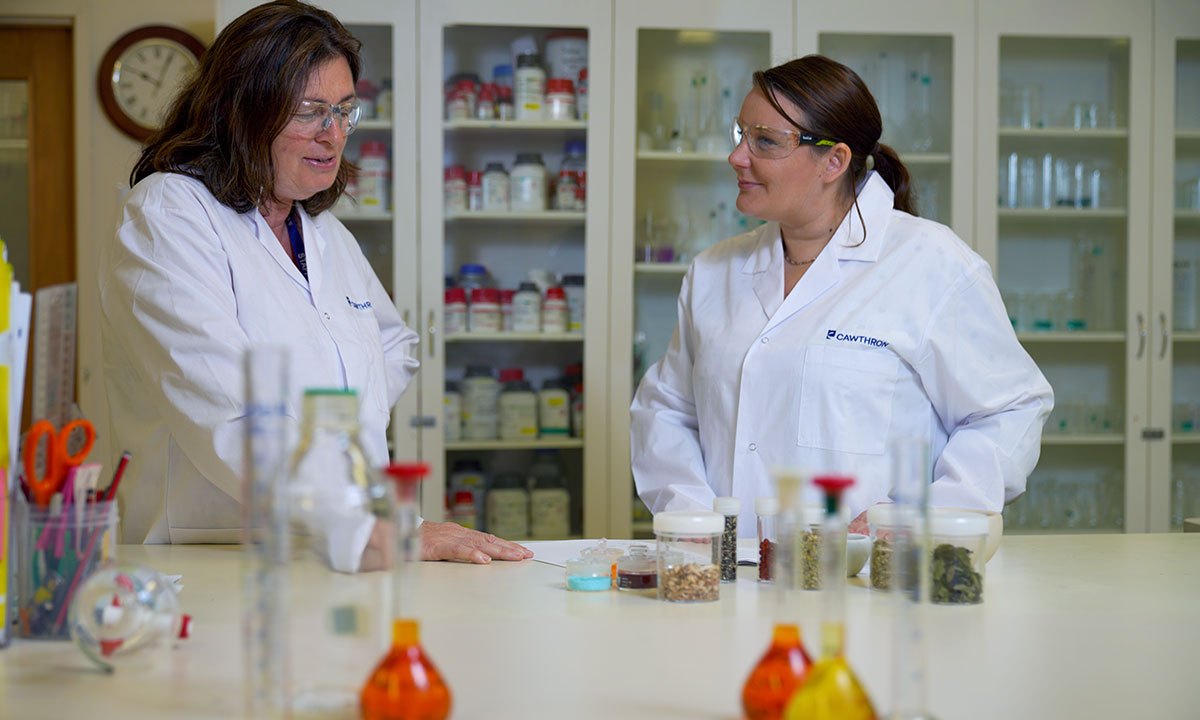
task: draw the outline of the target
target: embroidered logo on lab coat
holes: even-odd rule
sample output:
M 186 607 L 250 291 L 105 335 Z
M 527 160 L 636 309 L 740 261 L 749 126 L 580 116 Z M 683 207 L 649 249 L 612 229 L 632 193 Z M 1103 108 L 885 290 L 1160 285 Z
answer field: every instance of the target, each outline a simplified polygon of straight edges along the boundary
M 841 333 L 834 329 L 828 329 L 826 336 L 827 340 L 832 339 L 839 342 L 858 343 L 874 347 L 886 348 L 890 343 L 878 339 L 863 335 L 856 335 Z
M 360 310 L 368 310 L 372 307 L 372 303 L 368 300 L 361 303 L 353 301 L 346 295 L 346 300 L 351 307 Z

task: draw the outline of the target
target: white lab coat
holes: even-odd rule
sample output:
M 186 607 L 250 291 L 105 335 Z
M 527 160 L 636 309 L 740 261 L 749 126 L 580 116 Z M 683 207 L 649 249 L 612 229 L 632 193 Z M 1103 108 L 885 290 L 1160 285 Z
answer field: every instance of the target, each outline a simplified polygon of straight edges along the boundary
M 632 463 L 638 494 L 652 511 L 711 508 L 714 496 L 741 497 L 740 535 L 754 535 L 754 497 L 775 494 L 768 472 L 774 466 L 851 473 L 857 481 L 847 498 L 852 517 L 890 496 L 888 443 L 905 435 L 926 438 L 934 461 L 930 500 L 935 505 L 997 510 L 1021 493 L 1038 458 L 1042 426 L 1053 405 L 1052 389 L 1015 336 L 987 263 L 946 227 L 893 209 L 893 192 L 873 171 L 862 185 L 858 200 L 867 234 L 853 207 L 813 264 L 785 298 L 783 290 L 784 259 L 778 225 L 772 222 L 712 247 L 695 258 L 683 281 L 678 303 L 678 326 L 665 356 L 647 372 L 632 402 Z
M 314 218 L 300 210 L 309 279 L 305 281 L 259 212 L 238 213 L 218 202 L 200 181 L 178 174 L 159 173 L 142 180 L 129 192 L 114 240 L 101 250 L 99 274 L 104 362 L 114 451 L 131 450 L 133 457 L 120 489 L 124 541 L 153 543 L 234 542 L 240 539 L 244 416 L 243 357 L 250 345 L 277 344 L 291 349 L 291 418 L 298 418 L 303 389 L 310 387 L 344 387 L 358 390 L 363 450 L 375 466 L 387 463 L 386 430 L 391 409 L 419 365 L 412 355 L 419 336 L 406 327 L 352 235 L 329 211 Z

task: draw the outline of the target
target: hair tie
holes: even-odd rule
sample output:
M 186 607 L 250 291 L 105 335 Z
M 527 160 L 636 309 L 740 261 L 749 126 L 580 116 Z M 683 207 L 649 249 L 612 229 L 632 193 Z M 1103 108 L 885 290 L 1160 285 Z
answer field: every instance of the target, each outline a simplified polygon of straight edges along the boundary
M 864 171 L 872 171 L 875 167 L 875 163 L 874 150 L 872 153 L 868 155 L 865 161 L 864 166 Z

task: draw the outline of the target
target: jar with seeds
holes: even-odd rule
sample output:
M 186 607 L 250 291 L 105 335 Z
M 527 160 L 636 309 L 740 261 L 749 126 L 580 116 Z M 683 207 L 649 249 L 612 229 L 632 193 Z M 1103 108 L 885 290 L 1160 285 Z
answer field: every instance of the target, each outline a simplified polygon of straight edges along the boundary
M 713 511 L 723 516 L 723 530 L 720 551 L 720 572 L 721 582 L 734 582 L 737 578 L 737 556 L 738 516 L 741 510 L 741 503 L 739 498 L 733 497 L 715 497 L 713 503 Z
M 721 538 L 724 531 L 724 516 L 714 512 L 667 511 L 656 514 L 653 521 L 658 562 L 658 599 L 674 602 L 706 602 L 719 600 Z

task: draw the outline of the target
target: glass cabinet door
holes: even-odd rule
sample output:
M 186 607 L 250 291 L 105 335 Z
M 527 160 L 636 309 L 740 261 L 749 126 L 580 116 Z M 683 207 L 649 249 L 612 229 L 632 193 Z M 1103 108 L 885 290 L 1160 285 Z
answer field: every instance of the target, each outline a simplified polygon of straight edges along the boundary
M 28 134 L 29 104 L 28 83 L 24 80 L 0 80 L 0 239 L 4 240 L 9 262 L 13 266 L 14 276 L 24 290 L 31 287 L 29 185 L 29 162 L 30 158 Z
M 633 80 L 617 87 L 614 100 L 613 295 L 613 334 L 609 359 L 612 381 L 612 452 L 611 525 L 616 536 L 644 536 L 650 533 L 650 514 L 632 490 L 629 455 L 629 402 L 645 371 L 664 355 L 677 324 L 677 300 L 682 278 L 694 256 L 716 243 L 757 226 L 761 221 L 742 215 L 735 206 L 737 188 L 728 160 L 731 149 L 728 130 L 752 84 L 752 73 L 787 59 L 790 49 L 791 4 L 782 2 L 744 2 L 735 10 L 717 2 L 689 3 L 686 21 L 666 3 L 659 6 L 621 0 L 616 3 L 615 77 Z
M 586 409 L 594 405 L 603 419 L 605 379 L 602 356 L 592 360 L 589 353 L 604 353 L 607 240 L 607 96 L 610 14 L 582 2 L 568 3 L 554 10 L 468 1 L 423 4 L 422 123 L 422 293 L 425 328 L 422 351 L 423 453 L 436 472 L 422 499 L 424 517 L 442 517 L 514 539 L 556 539 L 606 534 L 604 420 L 588 423 Z
M 1027 482 L 1026 493 L 1005 509 L 1006 528 L 1012 532 L 1093 532 L 1146 530 L 1148 443 L 1141 438 L 1150 420 L 1147 390 L 1152 350 L 1150 292 L 1150 151 L 1152 87 L 1150 17 L 1125 3 L 1102 1 L 1087 18 L 1031 0 L 1017 0 L 1005 5 L 980 4 L 978 121 L 981 141 L 976 201 L 978 249 L 992 264 L 1016 333 L 1055 390 L 1055 408 L 1044 429 L 1040 461 Z M 1039 17 L 1037 33 L 1030 32 L 1030 17 Z

